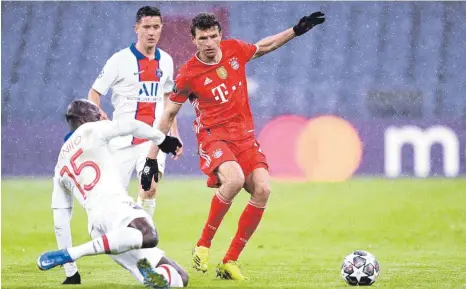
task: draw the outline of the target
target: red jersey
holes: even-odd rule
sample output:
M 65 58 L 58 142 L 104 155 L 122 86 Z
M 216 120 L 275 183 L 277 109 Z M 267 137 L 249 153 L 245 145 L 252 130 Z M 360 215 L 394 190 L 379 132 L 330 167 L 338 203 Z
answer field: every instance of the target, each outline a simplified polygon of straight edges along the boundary
M 170 96 L 170 100 L 176 103 L 184 103 L 188 98 L 194 107 L 197 116 L 194 122 L 194 129 L 198 139 L 210 136 L 214 139 L 221 140 L 237 140 L 246 138 L 254 135 L 254 125 L 248 97 L 245 65 L 253 56 L 257 50 L 257 46 L 238 40 L 230 39 L 220 42 L 222 57 L 218 64 L 208 64 L 203 62 L 195 55 L 182 66 L 175 81 L 175 87 Z

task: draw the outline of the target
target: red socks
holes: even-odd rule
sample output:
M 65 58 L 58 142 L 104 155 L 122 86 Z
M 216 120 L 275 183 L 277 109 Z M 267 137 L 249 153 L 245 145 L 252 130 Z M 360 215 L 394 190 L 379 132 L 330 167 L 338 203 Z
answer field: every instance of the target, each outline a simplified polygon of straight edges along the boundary
M 239 219 L 238 228 L 235 236 L 231 243 L 229 248 L 223 260 L 225 264 L 228 260 L 236 261 L 244 248 L 249 239 L 255 231 L 260 222 L 265 209 L 265 207 L 260 207 L 250 201 L 249 201 L 247 205 Z M 228 211 L 231 205 L 231 201 L 225 200 L 223 196 L 222 197 L 218 190 L 212 199 L 210 211 L 207 221 L 204 227 L 200 238 L 196 245 L 210 248 L 212 240 L 227 211 Z
M 241 216 L 239 220 L 238 227 L 236 234 L 230 245 L 230 246 L 223 260 L 223 264 L 230 260 L 236 262 L 240 254 L 244 248 L 247 242 L 254 232 L 259 224 L 263 214 L 265 207 L 259 207 L 249 201 Z
M 211 205 L 210 212 L 206 223 L 203 230 L 200 238 L 198 242 L 197 241 L 197 246 L 202 246 L 210 248 L 212 240 L 215 234 L 225 215 L 229 209 L 231 205 L 231 201 L 226 200 L 220 193 L 221 192 L 217 191 L 212 200 Z

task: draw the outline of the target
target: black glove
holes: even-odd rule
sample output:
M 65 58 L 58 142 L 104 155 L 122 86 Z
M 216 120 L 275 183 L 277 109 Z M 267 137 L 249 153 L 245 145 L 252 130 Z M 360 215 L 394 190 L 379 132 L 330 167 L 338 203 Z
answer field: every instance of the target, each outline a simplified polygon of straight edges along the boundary
M 325 20 L 324 16 L 325 14 L 319 11 L 320 12 L 315 12 L 307 16 L 302 17 L 297 24 L 293 27 L 294 33 L 295 31 L 296 36 L 300 36 L 307 32 L 315 26 L 320 24 L 324 22 Z
M 178 138 L 169 136 L 167 135 L 163 142 L 159 145 L 157 146 L 165 153 L 171 153 L 174 155 L 176 155 L 176 151 L 178 147 L 182 147 L 182 144 Z
M 81 278 L 79 272 L 76 272 L 73 276 L 69 277 L 68 277 L 63 281 L 62 285 L 73 284 L 81 284 Z
M 141 185 L 144 191 L 149 191 L 151 187 L 152 181 L 153 178 L 156 182 L 158 182 L 158 176 L 159 178 L 158 169 L 158 164 L 156 159 L 154 159 L 146 158 L 146 161 L 143 169 L 141 175 Z

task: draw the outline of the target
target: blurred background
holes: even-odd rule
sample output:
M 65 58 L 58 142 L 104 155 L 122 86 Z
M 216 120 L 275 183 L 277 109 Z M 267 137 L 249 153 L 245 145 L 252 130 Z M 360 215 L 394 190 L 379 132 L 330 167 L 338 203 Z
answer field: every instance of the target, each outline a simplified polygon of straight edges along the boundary
M 2 101 L 2 176 L 51 176 L 63 138 L 68 131 L 63 115 L 71 99 L 87 97 L 87 93 L 106 61 L 112 54 L 136 41 L 133 27 L 136 11 L 143 5 L 157 5 L 162 11 L 164 26 L 159 47 L 173 55 L 176 69 L 196 52 L 189 31 L 190 20 L 198 13 L 205 11 L 215 13 L 223 24 L 225 38 L 237 38 L 254 43 L 262 38 L 291 27 L 305 14 L 320 10 L 326 13 L 326 22 L 274 52 L 249 63 L 247 69 L 250 100 L 256 123 L 256 133 L 269 160 L 271 173 L 277 179 L 317 181 L 339 181 L 355 176 L 408 177 L 427 177 L 436 176 L 457 177 L 466 175 L 466 22 L 466 2 L 201 2 L 2 2 L 2 57 L 1 61 Z M 185 147 L 185 156 L 177 162 L 170 161 L 166 171 L 169 176 L 201 176 L 193 129 L 194 109 L 186 102 L 179 116 L 179 124 Z M 112 113 L 110 95 L 101 97 L 106 113 Z

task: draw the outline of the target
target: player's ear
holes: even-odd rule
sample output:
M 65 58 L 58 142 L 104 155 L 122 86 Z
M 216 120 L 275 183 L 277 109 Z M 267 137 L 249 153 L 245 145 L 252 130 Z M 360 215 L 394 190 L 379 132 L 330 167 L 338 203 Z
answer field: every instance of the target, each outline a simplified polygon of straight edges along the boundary
M 137 30 L 139 25 L 137 24 L 139 23 L 135 23 L 133 26 L 135 32 L 137 35 Z
M 197 46 L 196 40 L 196 36 L 192 36 L 192 40 L 193 44 Z

